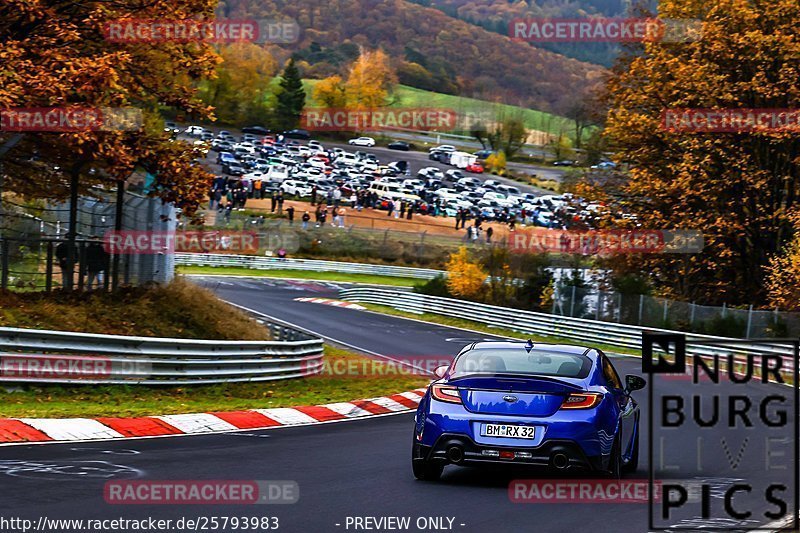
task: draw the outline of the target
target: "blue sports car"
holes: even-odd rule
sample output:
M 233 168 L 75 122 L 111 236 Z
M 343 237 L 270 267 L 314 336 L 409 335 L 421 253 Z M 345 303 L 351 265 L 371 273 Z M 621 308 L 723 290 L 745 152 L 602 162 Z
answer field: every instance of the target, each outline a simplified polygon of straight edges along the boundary
M 413 473 L 418 480 L 437 480 L 447 464 L 470 466 L 504 463 L 516 463 L 551 468 L 555 470 L 586 469 L 616 478 L 637 469 L 639 454 L 639 408 L 631 393 L 645 387 L 645 379 L 629 374 L 623 383 L 609 358 L 599 350 L 580 346 L 536 344 L 529 342 L 480 342 L 465 347 L 450 365 L 436 368 L 437 380 L 431 383 L 416 412 L 412 454 Z

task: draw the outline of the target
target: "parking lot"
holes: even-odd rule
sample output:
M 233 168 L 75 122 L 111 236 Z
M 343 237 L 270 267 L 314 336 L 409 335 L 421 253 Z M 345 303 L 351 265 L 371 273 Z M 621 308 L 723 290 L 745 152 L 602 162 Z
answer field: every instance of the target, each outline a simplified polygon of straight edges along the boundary
M 405 151 L 375 146 L 374 139 L 354 137 L 350 143 L 330 142 L 323 144 L 304 132 L 289 132 L 285 135 L 229 130 L 196 126 L 181 128 L 172 128 L 178 138 L 196 143 L 208 150 L 204 163 L 217 176 L 210 194 L 215 195 L 222 205 L 242 208 L 248 199 L 268 198 L 278 191 L 284 198 L 307 199 L 311 196 L 330 205 L 389 210 L 405 217 L 410 210 L 413 214 L 456 217 L 462 220 L 462 228 L 468 219 L 478 226 L 484 221 L 568 229 L 594 228 L 597 218 L 607 212 L 606 206 L 590 203 L 569 194 L 559 195 L 508 179 L 482 172 L 481 159 L 472 154 L 460 152 L 449 146 L 432 147 L 429 152 Z M 561 169 L 537 169 L 541 177 L 560 176 Z

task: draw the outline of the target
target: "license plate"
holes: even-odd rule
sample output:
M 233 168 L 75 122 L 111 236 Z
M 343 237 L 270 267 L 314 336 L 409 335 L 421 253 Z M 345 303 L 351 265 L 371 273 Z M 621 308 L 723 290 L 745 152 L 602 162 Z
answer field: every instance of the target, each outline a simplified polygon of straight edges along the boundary
M 491 437 L 515 438 L 526 439 L 535 439 L 535 427 L 531 426 L 508 425 L 494 424 L 481 424 L 481 435 Z

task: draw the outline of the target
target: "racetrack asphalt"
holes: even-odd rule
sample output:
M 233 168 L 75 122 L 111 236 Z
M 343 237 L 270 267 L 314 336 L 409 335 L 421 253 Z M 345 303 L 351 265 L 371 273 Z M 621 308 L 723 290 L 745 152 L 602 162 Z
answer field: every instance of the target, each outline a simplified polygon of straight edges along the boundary
M 510 481 L 521 478 L 558 479 L 540 472 L 447 468 L 440 483 L 416 482 L 411 474 L 410 453 L 413 417 L 412 413 L 327 424 L 249 432 L 116 442 L 94 442 L 0 448 L 0 485 L 3 489 L 0 516 L 33 518 L 156 518 L 177 520 L 182 517 L 279 517 L 279 532 L 392 531 L 347 526 L 350 517 L 411 517 L 409 531 L 434 530 L 417 528 L 417 518 L 445 517 L 454 519 L 449 530 L 469 532 L 564 532 L 588 529 L 605 532 L 648 531 L 648 507 L 646 503 L 562 503 L 540 504 L 512 503 L 507 492 Z M 335 298 L 340 283 L 236 278 L 197 277 L 193 280 L 216 291 L 221 298 L 261 313 L 284 320 L 358 349 L 403 359 L 456 354 L 464 345 L 488 335 L 345 308 L 294 300 L 301 297 Z M 723 433 L 727 441 L 720 442 L 721 430 L 680 429 L 675 431 L 659 430 L 656 447 L 662 469 L 679 465 L 682 470 L 668 471 L 668 477 L 710 484 L 712 515 L 719 517 L 724 489 L 736 483 L 751 482 L 756 496 L 736 495 L 736 506 L 752 508 L 753 516 L 738 520 L 704 519 L 697 504 L 687 506 L 672 517 L 671 522 L 689 529 L 712 526 L 751 527 L 771 521 L 762 512 L 775 508 L 759 494 L 767 480 L 784 479 L 790 487 L 781 497 L 792 504 L 792 465 L 782 472 L 764 470 L 768 444 L 759 441 L 762 433 Z M 103 499 L 104 482 L 116 479 L 159 480 L 293 480 L 299 485 L 300 497 L 298 503 L 283 505 L 111 505 Z M 647 480 L 647 390 L 634 393 L 642 408 L 642 453 L 638 472 L 630 478 Z M 686 380 L 677 379 L 658 381 L 658 394 L 675 393 L 688 398 L 698 390 Z M 616 358 L 614 362 L 620 374 L 642 374 L 639 358 Z M 755 402 L 779 386 L 750 384 L 740 388 Z M 790 425 L 774 434 L 779 443 L 790 439 Z M 731 385 L 720 384 L 720 389 L 703 388 L 704 393 L 730 391 Z M 702 436 L 702 460 L 697 458 L 697 436 Z M 70 531 L 75 529 L 51 528 L 47 531 Z

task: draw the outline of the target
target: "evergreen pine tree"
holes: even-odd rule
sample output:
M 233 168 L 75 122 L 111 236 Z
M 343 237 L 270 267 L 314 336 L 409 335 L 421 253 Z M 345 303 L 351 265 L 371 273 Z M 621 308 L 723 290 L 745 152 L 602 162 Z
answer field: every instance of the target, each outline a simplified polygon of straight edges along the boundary
M 295 64 L 294 59 L 290 59 L 281 75 L 281 79 L 279 83 L 280 89 L 277 95 L 277 103 L 275 111 L 277 126 L 284 130 L 292 129 L 297 127 L 300 119 L 301 113 L 304 107 L 306 94 L 303 87 L 299 71 Z

